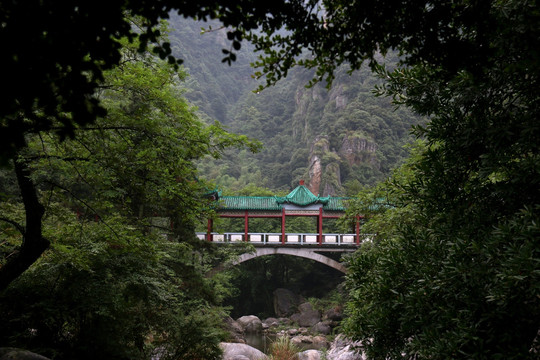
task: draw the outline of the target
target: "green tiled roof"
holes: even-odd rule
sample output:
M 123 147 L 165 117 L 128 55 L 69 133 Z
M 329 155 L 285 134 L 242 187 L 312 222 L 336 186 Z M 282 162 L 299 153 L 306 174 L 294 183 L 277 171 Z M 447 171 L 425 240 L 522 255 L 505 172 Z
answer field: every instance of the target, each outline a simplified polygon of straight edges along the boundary
M 279 203 L 285 203 L 292 204 L 300 206 L 305 206 L 317 203 L 325 204 L 329 201 L 330 197 L 326 197 L 322 198 L 313 194 L 307 187 L 303 185 L 299 185 L 285 197 L 276 197 L 276 201 Z
M 319 203 L 323 205 L 323 209 L 327 211 L 345 211 L 347 198 L 339 197 L 321 197 L 313 195 L 309 189 L 303 185 L 300 185 L 284 197 L 268 196 L 264 197 L 250 196 L 219 196 L 221 210 L 236 210 L 240 211 L 245 210 L 274 211 L 281 211 L 284 204 L 291 204 L 299 206 L 306 206 Z
M 350 198 L 340 197 L 330 197 L 328 202 L 323 206 L 323 209 L 327 211 L 345 211 L 347 207 L 347 200 L 350 200 Z
M 277 203 L 275 197 L 260 197 L 238 196 L 221 196 L 220 199 L 222 203 L 221 208 L 231 210 L 260 210 L 281 211 L 281 205 Z

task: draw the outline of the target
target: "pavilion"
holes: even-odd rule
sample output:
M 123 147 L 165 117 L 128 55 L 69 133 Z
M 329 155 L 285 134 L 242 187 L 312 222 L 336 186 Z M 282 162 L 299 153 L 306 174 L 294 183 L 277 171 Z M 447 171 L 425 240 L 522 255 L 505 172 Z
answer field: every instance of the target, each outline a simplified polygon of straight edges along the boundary
M 221 196 L 215 191 L 214 196 L 218 203 L 216 211 L 220 218 L 244 218 L 244 234 L 237 234 L 243 241 L 258 242 L 264 234 L 249 234 L 249 218 L 281 218 L 281 234 L 273 234 L 269 241 L 273 241 L 284 245 L 297 237 L 292 242 L 314 243 L 320 245 L 327 242 L 323 230 L 323 219 L 336 219 L 344 216 L 347 206 L 347 201 L 351 198 L 339 197 L 325 197 L 315 196 L 305 185 L 302 179 L 298 186 L 287 195 L 283 197 L 273 196 L 260 197 L 256 196 Z M 317 234 L 306 234 L 299 238 L 300 234 L 288 235 L 286 231 L 286 220 L 287 216 L 300 217 L 316 217 Z M 348 243 L 359 245 L 361 241 L 360 236 L 359 215 L 356 220 L 354 234 L 334 234 L 337 242 L 341 241 Z M 205 238 L 209 241 L 214 241 L 213 222 L 210 218 Z

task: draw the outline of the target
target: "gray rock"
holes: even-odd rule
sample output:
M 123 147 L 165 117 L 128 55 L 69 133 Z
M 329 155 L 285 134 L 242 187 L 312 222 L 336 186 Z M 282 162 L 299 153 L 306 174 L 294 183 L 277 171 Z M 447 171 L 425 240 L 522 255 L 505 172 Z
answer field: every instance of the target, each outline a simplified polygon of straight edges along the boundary
M 328 323 L 323 322 L 319 322 L 312 327 L 312 332 L 318 333 L 322 334 L 327 335 L 331 333 L 331 328 Z
M 326 355 L 328 360 L 366 360 L 366 357 L 361 350 L 359 342 L 354 342 L 346 338 L 341 335 L 338 335 L 331 345 L 329 350 Z
M 298 335 L 291 338 L 291 341 L 293 344 L 298 346 L 302 344 L 312 344 L 312 337 L 310 336 L 302 335 Z
M 311 349 L 313 350 L 308 350 L 298 353 L 298 360 L 321 360 L 322 356 L 320 351 L 316 350 Z
M 311 327 L 318 323 L 321 319 L 320 315 L 318 311 L 312 308 L 311 304 L 307 303 L 303 303 L 298 307 L 299 313 L 294 314 L 291 316 L 291 320 L 297 323 L 303 327 Z
M 268 358 L 265 354 L 258 350 L 250 346 L 245 344 L 231 343 L 220 343 L 220 347 L 221 347 L 223 351 L 223 355 L 222 360 L 267 360 Z
M 327 348 L 329 344 L 326 338 L 327 337 L 322 336 L 318 335 L 320 336 L 314 336 L 312 339 L 312 343 L 314 348 L 318 350 L 320 349 Z
M 291 324 L 291 320 L 289 318 L 285 317 L 281 317 L 279 318 L 278 319 L 279 323 L 282 324 L 286 324 L 284 325 Z
M 0 360 L 48 360 L 50 359 L 40 355 L 23 349 L 13 348 L 0 348 Z
M 289 290 L 282 288 L 278 288 L 273 292 L 274 298 L 274 308 L 275 314 L 279 317 L 286 317 L 291 315 L 295 312 L 297 307 L 303 300 L 303 298 Z
M 242 328 L 245 333 L 258 333 L 262 332 L 263 328 L 262 326 L 262 322 L 257 316 L 251 315 L 247 315 L 249 316 L 243 316 L 236 320 L 237 322 Z
M 278 319 L 270 317 L 263 321 L 263 327 L 266 325 L 268 328 L 273 327 L 277 327 L 280 325 L 280 321 Z
M 321 336 L 315 336 L 299 335 L 291 338 L 291 342 L 298 347 L 318 350 L 327 347 L 328 343 L 325 337 Z
M 232 342 L 245 343 L 245 340 L 243 336 L 244 329 L 243 328 L 240 324 L 228 316 L 225 320 L 226 327 L 230 336 L 229 342 L 230 341 Z
M 342 320 L 343 320 L 343 313 L 340 308 L 335 308 L 326 311 L 323 316 L 323 319 L 327 319 L 332 321 L 339 322 Z
M 294 328 L 287 330 L 288 335 L 293 336 L 298 334 L 299 332 L 299 330 L 295 328 Z

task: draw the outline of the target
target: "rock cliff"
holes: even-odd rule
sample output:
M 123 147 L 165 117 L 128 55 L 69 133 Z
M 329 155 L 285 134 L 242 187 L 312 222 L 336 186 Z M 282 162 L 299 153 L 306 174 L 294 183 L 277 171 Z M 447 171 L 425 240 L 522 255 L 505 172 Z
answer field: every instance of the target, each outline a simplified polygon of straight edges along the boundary
M 346 133 L 343 137 L 339 151 L 330 148 L 330 142 L 328 136 L 319 135 L 313 140 L 309 155 L 308 178 L 308 187 L 313 194 L 324 196 L 333 196 L 340 195 L 343 189 L 341 181 L 342 167 L 345 166 L 350 168 L 363 164 L 373 168 L 379 169 L 379 162 L 377 158 L 377 145 L 375 141 L 360 131 L 355 131 Z

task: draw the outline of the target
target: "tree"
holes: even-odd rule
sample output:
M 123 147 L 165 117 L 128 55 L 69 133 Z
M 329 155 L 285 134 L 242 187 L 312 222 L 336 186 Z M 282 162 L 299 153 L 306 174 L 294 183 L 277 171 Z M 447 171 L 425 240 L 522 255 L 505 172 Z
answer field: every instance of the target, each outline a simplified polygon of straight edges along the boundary
M 246 137 L 237 137 L 225 132 L 218 123 L 207 126 L 199 122 L 177 88 L 177 81 L 185 76 L 182 72 L 176 73 L 172 67 L 147 53 L 139 55 L 137 43 L 129 45 L 129 39 L 120 39 L 118 44 L 123 46 L 123 65 L 105 73 L 106 81 L 96 96 L 109 112 L 107 118 L 99 118 L 94 126 L 74 129 L 75 141 L 57 143 L 53 131 L 43 131 L 28 139 L 27 148 L 20 150 L 14 166 L 26 218 L 24 222 L 11 216 L 7 210 L 1 219 L 19 231 L 23 238 L 20 249 L 10 253 L 0 269 L 0 289 L 4 288 L 39 258 L 50 242 L 43 234 L 42 222 L 45 211 L 39 192 L 46 188 L 61 189 L 80 204 L 73 206 L 84 213 L 101 218 L 114 206 L 115 210 L 137 221 L 145 221 L 151 216 L 169 217 L 175 225 L 174 232 L 177 237 L 180 230 L 190 235 L 189 224 L 201 215 L 206 201 L 203 196 L 206 191 L 204 183 L 198 180 L 194 160 L 207 155 L 218 157 L 225 147 L 247 145 L 253 150 L 258 146 L 248 142 Z M 73 170 L 79 175 L 73 178 Z M 141 20 L 133 20 L 136 25 Z
M 7 91 L 3 92 L 0 113 L 0 159 L 5 163 L 25 144 L 24 135 L 54 128 L 61 138 L 72 135 L 78 125 L 90 124 L 105 114 L 105 108 L 101 105 L 97 91 L 103 79 L 104 72 L 120 64 L 122 60 L 121 45 L 118 40 L 125 37 L 132 41 L 138 38 L 139 50 L 143 51 L 159 39 L 161 32 L 156 27 L 161 19 L 167 19 L 171 11 L 176 11 L 182 16 L 204 20 L 217 18 L 226 26 L 231 26 L 228 36 L 232 45 L 225 53 L 224 61 L 235 61 L 235 50 L 239 49 L 243 31 L 251 31 L 260 23 L 277 30 L 286 18 L 292 23 L 295 18 L 301 18 L 307 14 L 300 1 L 279 1 L 262 3 L 251 0 L 241 2 L 226 0 L 179 1 L 167 0 L 93 1 L 75 1 L 59 4 L 34 0 L 30 2 L 14 1 L 3 1 L 1 5 L 0 24 L 0 39 L 4 47 L 0 58 L 3 65 L 2 78 Z M 166 41 L 162 41 L 152 48 L 156 54 L 174 64 L 182 62 L 171 56 L 171 45 Z M 126 17 L 126 13 L 145 19 L 136 26 Z M 267 18 L 267 14 L 273 14 L 272 18 Z
M 256 144 L 226 132 L 217 124 L 203 124 L 183 97 L 180 81 L 186 75 L 148 53 L 138 53 L 137 44 L 121 38 L 123 65 L 105 73 L 105 82 L 100 86 L 99 99 L 109 112 L 107 116 L 96 120 L 92 126 L 77 127 L 73 138 L 60 141 L 52 131 L 43 131 L 27 137 L 28 146 L 20 151 L 14 166 L 16 174 L 9 176 L 8 169 L 1 172 L 8 181 L 2 183 L 3 200 L 0 206 L 3 256 L 0 272 L 2 288 L 12 284 L 1 294 L 3 326 L 0 335 L 2 343 L 37 348 L 48 354 L 69 358 L 95 357 L 124 359 L 147 358 L 158 348 L 162 358 L 217 358 L 220 352 L 218 344 L 225 336 L 219 330 L 224 311 L 218 304 L 229 289 L 218 277 L 206 278 L 206 274 L 224 255 L 195 238 L 194 227 L 198 220 L 210 215 L 210 199 L 206 196 L 209 186 L 197 178 L 195 160 L 205 156 L 219 157 L 224 148 L 232 146 L 256 148 Z M 50 242 L 52 250 L 29 260 L 20 255 L 33 237 Z M 30 224 L 36 229 L 34 234 L 28 234 Z M 32 214 L 34 206 L 41 216 Z M 27 223 L 24 218 L 35 221 L 34 225 Z
M 189 243 L 194 238 L 193 224 L 210 211 L 209 200 L 205 196 L 208 186 L 198 178 L 194 160 L 207 156 L 219 157 L 223 149 L 232 146 L 256 148 L 258 144 L 249 142 L 246 137 L 230 135 L 217 124 L 206 125 L 199 121 L 187 102 L 182 98 L 179 82 L 185 73 L 177 72 L 165 63 L 147 53 L 139 55 L 136 45 L 122 39 L 124 61 L 121 67 L 106 72 L 106 81 L 100 89 L 100 99 L 108 110 L 108 116 L 97 120 L 92 127 L 77 128 L 75 138 L 60 142 L 53 133 L 44 131 L 32 136 L 27 136 L 28 142 L 14 163 L 14 175 L 10 176 L 8 170 L 2 170 L 7 181 L 2 183 L 2 228 L 9 241 L 2 243 L 4 256 L 0 270 L 2 289 L 7 286 L 41 255 L 45 246 L 32 253 L 36 258 L 29 258 L 22 253 L 35 248 L 30 241 L 58 241 L 51 235 L 50 211 L 54 211 L 55 203 L 81 221 L 92 219 L 100 223 L 114 234 L 118 232 L 118 241 L 122 242 L 122 226 L 138 228 L 142 235 L 156 233 Z M 107 223 L 110 218 L 119 228 Z
M 385 191 L 399 207 L 385 212 L 382 218 L 375 217 L 370 226 L 381 233 L 376 243 L 351 261 L 350 288 L 354 296 L 349 308 L 352 316 L 348 326 L 350 334 L 365 341 L 367 352 L 373 358 L 492 358 L 521 359 L 538 357 L 539 289 L 540 229 L 538 225 L 540 204 L 538 124 L 540 99 L 535 89 L 538 84 L 538 41 L 539 9 L 536 2 L 481 2 L 488 8 L 474 19 L 467 13 L 475 4 L 455 3 L 456 13 L 451 17 L 461 25 L 449 32 L 457 31 L 477 47 L 455 59 L 453 43 L 442 37 L 440 46 L 434 47 L 440 54 L 421 43 L 405 61 L 411 67 L 388 71 L 380 67 L 377 71 L 388 80 L 379 91 L 431 118 L 427 126 L 415 128 L 416 135 L 425 139 L 426 147 L 408 166 L 408 172 L 385 186 Z M 430 13 L 446 14 L 444 4 L 424 8 Z M 430 24 L 427 18 L 417 18 L 420 24 Z
M 220 354 L 219 342 L 227 338 L 221 327 L 225 310 L 219 306 L 220 298 L 229 291 L 221 281 L 203 277 L 214 255 L 204 252 L 196 256 L 196 247 L 185 242 L 175 242 L 164 239 L 159 232 L 148 233 L 128 223 L 120 216 L 106 216 L 102 219 L 110 228 L 90 217 L 77 219 L 73 212 L 62 204 L 54 203 L 48 207 L 48 235 L 55 239 L 50 250 L 35 264 L 0 295 L 2 305 L 0 339 L 2 345 L 31 349 L 51 358 L 106 359 L 147 359 L 159 352 L 162 359 L 218 359 Z
M 407 184 L 404 200 L 418 205 L 417 224 L 399 230 L 386 261 L 375 261 L 376 270 L 382 269 L 377 263 L 392 266 L 404 264 L 403 272 L 382 273 L 380 284 L 389 284 L 398 302 L 374 302 L 374 308 L 381 309 L 384 304 L 401 308 L 403 312 L 395 311 L 385 327 L 380 328 L 368 322 L 355 335 L 374 340 L 371 355 L 400 357 L 517 357 L 535 356 L 529 350 L 538 331 L 538 274 L 539 144 L 539 74 L 540 10 L 535 0 L 487 1 L 344 1 L 306 1 L 258 2 L 248 0 L 240 2 L 199 2 L 195 4 L 172 2 L 130 2 L 125 8 L 146 16 L 152 25 L 172 8 L 179 9 L 184 16 L 219 17 L 224 25 L 233 27 L 228 36 L 232 43 L 231 50 L 227 50 L 225 61 L 233 61 L 241 38 L 249 39 L 263 55 L 256 65 L 262 68 L 256 75 L 272 85 L 296 65 L 316 69 L 316 81 L 332 81 L 335 68 L 346 61 L 354 71 L 367 61 L 377 70 L 377 55 L 396 48 L 403 57 L 402 64 L 408 66 L 391 72 L 379 70 L 389 81 L 383 90 L 396 100 L 431 118 L 427 126 L 416 131 L 427 139 L 427 150 L 415 167 L 413 181 Z M 110 23 L 99 23 L 97 28 L 71 26 L 74 21 L 85 25 L 86 5 L 69 4 L 71 20 L 64 23 L 45 17 L 48 23 L 62 23 L 63 29 L 82 29 L 91 34 L 89 46 L 81 47 L 75 62 L 43 61 L 53 66 L 39 72 L 31 92 L 20 106 L 15 97 L 6 97 L 7 111 L 1 115 L 3 134 L 10 134 L 9 150 L 21 143 L 24 131 L 48 126 L 46 120 L 69 109 L 81 123 L 96 117 L 76 104 L 89 104 L 93 110 L 99 109 L 94 93 L 100 70 L 119 63 L 118 48 L 108 35 L 135 35 L 120 17 L 121 5 L 111 11 Z M 25 23 L 14 15 L 28 4 L 12 2 L 2 14 L 2 39 L 7 45 L 7 67 L 19 82 L 28 68 L 18 59 L 28 59 L 28 46 L 17 52 L 21 30 L 11 34 L 14 42 L 4 38 L 17 24 Z M 84 89 L 73 101 L 59 102 L 49 84 L 62 84 L 61 101 L 73 89 Z M 47 38 L 48 27 L 39 27 L 34 38 L 41 45 L 62 36 Z M 146 28 L 142 33 L 142 47 L 154 33 Z M 428 281 L 427 302 L 418 285 Z M 73 82 L 50 81 L 71 79 L 71 75 L 80 80 L 75 87 Z M 13 85 L 13 94 L 23 95 L 19 87 Z M 167 48 L 164 44 L 158 52 L 167 57 Z M 43 14 L 50 14 L 41 6 L 35 6 Z M 425 266 L 414 270 L 420 260 Z M 380 333 L 395 335 L 386 339 Z M 76 44 L 87 38 L 81 35 Z M 440 288 L 450 289 L 441 295 Z

